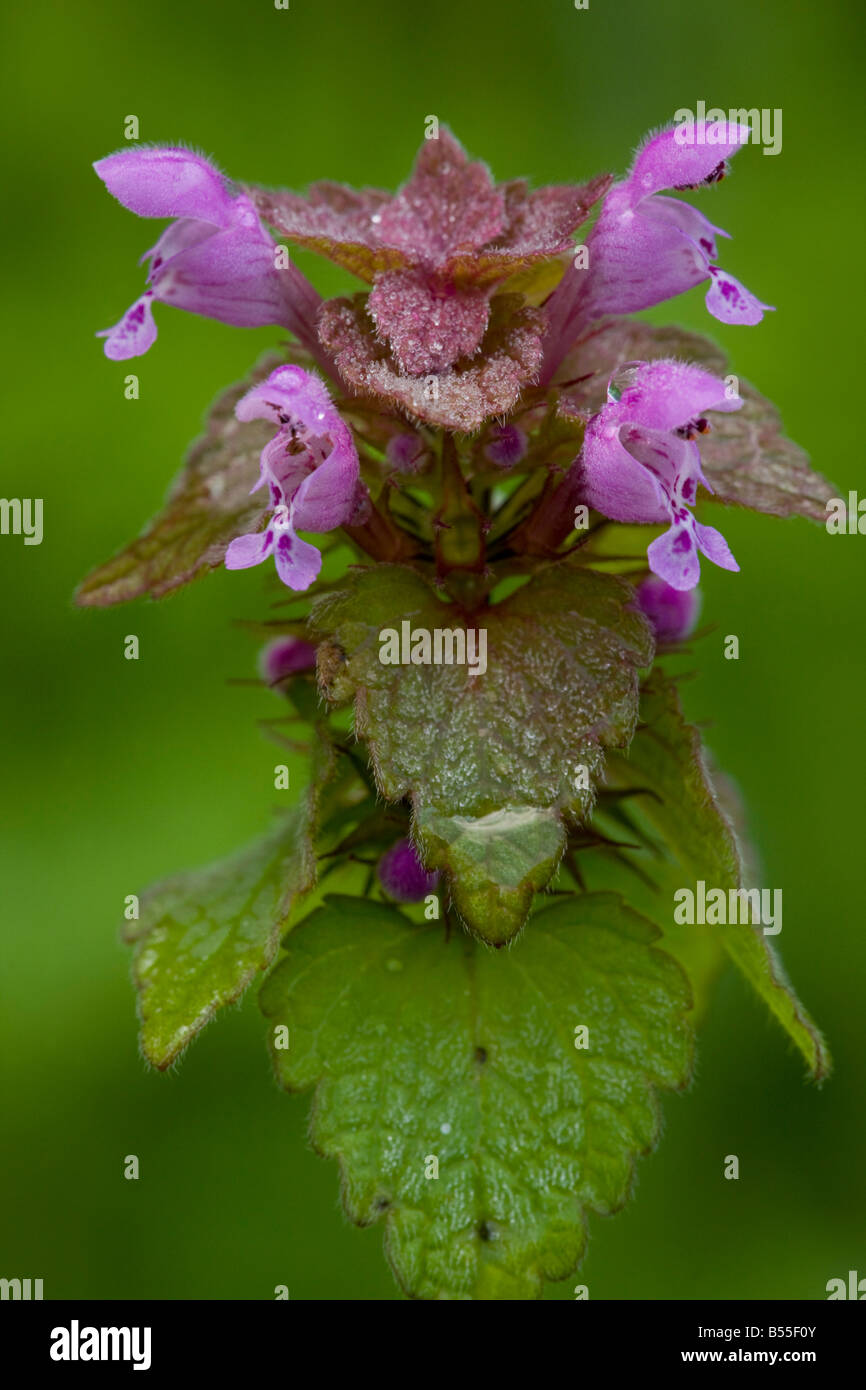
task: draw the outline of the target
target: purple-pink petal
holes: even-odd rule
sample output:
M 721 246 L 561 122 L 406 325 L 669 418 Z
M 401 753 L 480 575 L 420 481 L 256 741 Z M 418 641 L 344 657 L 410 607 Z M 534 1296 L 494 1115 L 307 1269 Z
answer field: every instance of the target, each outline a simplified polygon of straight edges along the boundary
M 252 490 L 267 482 L 274 513 L 268 531 L 279 577 L 293 590 L 306 590 L 321 571 L 321 554 L 316 547 L 298 537 L 295 529 L 326 532 L 354 519 L 364 496 L 357 451 L 350 431 L 333 404 L 324 383 L 312 373 L 292 364 L 278 368 L 244 395 L 234 408 L 237 418 L 243 422 L 259 419 L 272 420 L 279 432 L 265 445 L 260 457 L 260 476 Z M 262 559 L 236 541 L 228 549 L 226 564 L 231 568 Z M 230 565 L 237 546 L 240 559 Z
M 149 262 L 148 282 L 154 298 L 189 312 L 200 314 L 235 326 L 250 327 L 278 324 L 293 331 L 318 359 L 322 352 L 314 326 L 320 298 L 296 268 L 278 269 L 274 258 L 274 245 L 250 199 L 242 194 L 233 195 L 225 178 L 205 159 L 180 148 L 134 148 L 108 157 L 94 166 L 109 189 L 123 204 L 142 216 L 177 217 L 142 259 Z M 151 345 L 156 334 L 132 336 L 120 326 L 105 351 L 137 355 Z
M 143 217 L 197 218 L 218 226 L 226 225 L 230 217 L 232 201 L 223 176 L 208 160 L 185 149 L 177 147 L 135 147 L 117 152 L 95 163 L 94 168 L 110 192 L 128 209 Z
M 700 572 L 697 545 L 691 526 L 686 523 L 677 523 L 649 545 L 647 552 L 650 569 L 676 590 L 691 590 L 698 583 Z
M 488 461 L 499 467 L 508 468 L 513 467 L 521 461 L 526 454 L 528 438 L 525 432 L 514 424 L 497 425 L 492 426 L 482 452 Z
M 668 507 L 660 484 L 621 442 L 619 422 L 615 419 L 609 423 L 605 417 L 606 406 L 587 426 L 584 442 L 577 466 L 580 472 L 582 501 L 614 520 L 629 522 L 660 522 L 668 518 Z
M 421 470 L 430 458 L 428 447 L 422 438 L 416 433 L 405 432 L 392 436 L 388 441 L 385 451 L 388 461 L 395 470 L 402 473 L 412 473 Z
M 278 574 L 283 583 L 294 591 L 306 591 L 320 573 L 322 562 L 321 554 L 317 547 L 299 538 L 290 526 L 278 534 L 274 550 L 274 556 Z
M 231 542 L 227 550 L 224 563 L 227 569 L 233 570 L 247 568 L 258 564 L 265 560 L 272 550 L 274 542 L 274 531 L 270 527 L 263 533 L 247 534 L 236 538 Z
M 419 901 L 435 890 L 439 877 L 438 873 L 426 871 L 411 840 L 404 838 L 395 843 L 380 859 L 377 872 L 384 891 L 395 901 L 406 903 Z
M 258 229 L 242 223 L 235 223 L 173 256 L 151 272 L 155 294 L 159 299 L 176 307 L 236 326 L 253 327 L 284 322 L 285 308 L 280 281 L 273 262 L 273 244 Z
M 104 350 L 107 357 L 112 360 L 120 361 L 139 356 L 147 352 L 157 338 L 157 329 L 152 312 L 153 292 L 148 290 L 140 299 L 135 302 L 118 323 L 112 328 L 99 332 L 96 336 L 106 339 Z
M 298 366 L 286 365 L 277 368 L 262 382 L 253 387 L 238 402 L 234 412 L 238 420 L 268 419 L 278 426 L 287 425 L 293 418 L 311 432 L 323 433 L 334 420 L 339 418 L 324 384 L 318 377 Z
M 582 500 L 616 521 L 651 523 L 670 520 L 670 530 L 649 544 L 648 557 L 651 569 L 676 591 L 691 590 L 699 579 L 699 549 L 716 565 L 735 571 L 738 567 L 723 537 L 714 528 L 697 525 L 689 509 L 696 502 L 698 483 L 704 483 L 696 439 L 709 428 L 705 411 L 737 409 L 742 402 L 726 397 L 724 383 L 701 368 L 665 359 L 647 363 L 628 363 L 611 378 L 608 402 L 588 423 L 581 453 L 575 465 Z
M 717 253 L 716 237 L 720 236 L 730 239 L 729 234 L 723 229 L 714 225 L 699 209 L 679 199 L 656 194 L 641 204 L 641 218 L 664 226 L 676 228 L 695 244 L 706 260 L 715 260 Z
M 671 359 L 660 359 L 639 365 L 621 395 L 618 405 L 619 419 L 661 430 L 673 430 L 684 426 L 707 411 L 735 411 L 742 407 L 740 396 L 727 396 L 724 382 L 703 368 Z
M 688 140 L 689 127 L 681 125 L 665 129 L 647 139 L 640 149 L 625 182 L 632 205 L 664 189 L 700 185 L 710 179 L 718 165 L 732 156 L 750 137 L 750 127 L 726 122 L 701 122 L 691 127 L 693 138 Z
M 695 532 L 698 545 L 702 553 L 713 563 L 719 567 L 730 571 L 739 572 L 740 567 L 733 556 L 725 539 L 718 530 L 712 527 L 695 522 Z
M 765 311 L 772 311 L 773 307 L 762 303 L 736 279 L 712 265 L 709 269 L 711 279 L 705 301 L 708 310 L 718 320 L 731 324 L 753 325 L 761 321 Z
M 728 323 L 755 324 L 768 307 L 712 264 L 717 254 L 716 237 L 725 233 L 687 203 L 661 194 L 664 189 L 696 188 L 715 181 L 729 159 L 750 137 L 750 127 L 724 121 L 696 124 L 689 143 L 687 126 L 670 127 L 649 138 L 641 148 L 628 176 L 610 189 L 586 244 L 587 264 L 571 264 L 546 304 L 548 330 L 541 381 L 548 384 L 575 341 L 601 316 L 642 311 L 710 280 L 706 304 L 712 314 Z

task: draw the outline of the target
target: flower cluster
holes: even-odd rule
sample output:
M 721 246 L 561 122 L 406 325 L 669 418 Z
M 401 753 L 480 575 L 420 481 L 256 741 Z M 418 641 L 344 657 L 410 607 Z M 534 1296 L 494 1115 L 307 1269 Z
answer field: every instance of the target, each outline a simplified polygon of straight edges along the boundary
M 396 194 L 319 182 L 305 195 L 233 185 L 207 158 L 183 148 L 130 148 L 99 161 L 94 168 L 115 198 L 140 216 L 174 219 L 143 258 L 148 264 L 147 289 L 120 321 L 104 333 L 106 355 L 120 361 L 148 351 L 157 336 L 152 307 L 157 301 L 238 326 L 279 325 L 294 334 L 301 347 L 236 402 L 237 420 L 270 419 L 278 430 L 262 451 L 255 489 L 266 485 L 271 505 L 262 530 L 234 537 L 224 555 L 228 569 L 248 568 L 273 555 L 280 578 L 293 590 L 306 590 L 320 574 L 321 552 L 297 532 L 407 530 L 390 554 L 411 553 L 420 529 L 389 513 L 386 525 L 374 501 L 388 483 L 401 490 L 445 458 L 448 437 L 463 480 L 549 469 L 556 504 L 577 499 L 609 520 L 668 527 L 647 546 L 648 567 L 670 588 L 685 593 L 699 582 L 699 553 L 728 571 L 738 567 L 721 534 L 693 517 L 699 486 L 713 492 L 701 465 L 698 441 L 711 427 L 709 414 L 737 411 L 743 402 L 710 370 L 670 357 L 619 363 L 605 376 L 604 395 L 588 408 L 567 377 L 568 362 L 609 322 L 706 283 L 708 311 L 728 324 L 756 324 L 768 308 L 716 264 L 718 229 L 692 204 L 667 193 L 716 185 L 750 132 L 724 121 L 705 127 L 693 144 L 681 145 L 670 128 L 646 140 L 626 178 L 530 190 L 522 179 L 498 186 L 445 129 L 425 142 L 409 181 Z M 367 285 L 356 295 L 324 302 L 274 241 L 268 227 L 291 243 L 326 255 Z M 594 210 L 598 214 L 579 256 L 574 256 L 573 235 Z M 433 531 L 456 524 L 441 509 L 433 519 Z M 563 427 L 549 447 L 551 413 Z M 487 559 L 474 557 L 468 566 L 484 570 Z

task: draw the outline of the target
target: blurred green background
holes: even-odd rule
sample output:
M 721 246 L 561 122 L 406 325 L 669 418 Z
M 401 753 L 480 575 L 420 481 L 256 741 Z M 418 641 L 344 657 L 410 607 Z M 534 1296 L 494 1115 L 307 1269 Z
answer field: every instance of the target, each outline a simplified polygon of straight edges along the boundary
M 854 417 L 859 400 L 863 268 L 851 252 L 861 230 L 859 4 L 731 0 L 721 9 L 684 0 L 595 0 L 582 12 L 568 0 L 440 0 L 438 4 L 296 0 L 283 12 L 267 0 L 159 0 L 120 7 L 86 1 L 6 10 L 6 214 L 0 232 L 5 279 L 4 496 L 45 498 L 45 542 L 38 548 L 0 537 L 3 597 L 2 1143 L 0 1275 L 44 1278 L 46 1297 L 269 1298 L 281 1282 L 295 1299 L 398 1298 L 381 1252 L 381 1231 L 352 1229 L 339 1212 L 336 1169 L 314 1157 L 306 1141 L 307 1098 L 283 1098 L 272 1081 L 253 997 L 206 1031 L 174 1074 L 149 1074 L 139 1057 L 127 952 L 116 935 L 123 898 L 166 873 L 217 857 L 259 832 L 274 805 L 274 752 L 255 720 L 279 713 L 269 693 L 230 682 L 254 675 L 255 645 L 231 620 L 266 614 L 263 574 L 217 574 L 168 601 L 105 612 L 75 612 L 73 586 L 155 512 L 210 399 L 280 333 L 237 330 L 158 308 L 159 343 L 137 366 L 107 363 L 93 332 L 115 322 L 143 285 L 135 261 L 156 235 L 106 195 L 89 163 L 122 144 L 124 117 L 138 115 L 142 141 L 192 143 L 236 177 L 301 188 L 317 177 L 394 187 L 406 176 L 429 114 L 435 114 L 501 177 L 563 182 L 626 167 L 637 140 L 683 105 L 782 107 L 785 145 L 777 158 L 751 146 L 737 157 L 733 177 L 699 204 L 737 237 L 723 246 L 723 265 L 779 310 L 754 329 L 725 328 L 707 317 L 700 289 L 652 316 L 709 332 L 731 352 L 734 369 L 779 402 L 789 430 L 842 490 L 865 485 Z M 799 1060 L 735 975 L 724 976 L 701 1037 L 695 1083 L 688 1095 L 667 1098 L 661 1151 L 641 1164 L 635 1202 L 612 1222 L 595 1219 L 582 1277 L 593 1298 L 823 1298 L 827 1279 L 866 1267 L 864 1061 L 863 577 L 866 540 L 750 514 L 720 518 L 743 572 L 735 577 L 704 564 L 704 618 L 718 626 L 696 651 L 700 675 L 685 689 L 689 715 L 709 722 L 711 748 L 745 793 L 768 884 L 784 888 L 782 952 L 793 981 L 830 1038 L 837 1071 L 822 1091 L 804 1083 Z M 325 263 L 304 261 L 324 291 L 340 292 L 350 281 Z M 124 400 L 123 375 L 139 372 L 141 399 Z M 726 1153 L 740 1155 L 740 1182 L 721 1177 Z M 740 661 L 721 658 L 726 633 L 740 635 Z M 123 1180 L 123 1157 L 140 1156 L 141 1180 Z M 139 635 L 140 661 L 123 660 L 123 637 Z M 571 1282 L 548 1289 L 547 1297 L 571 1297 Z

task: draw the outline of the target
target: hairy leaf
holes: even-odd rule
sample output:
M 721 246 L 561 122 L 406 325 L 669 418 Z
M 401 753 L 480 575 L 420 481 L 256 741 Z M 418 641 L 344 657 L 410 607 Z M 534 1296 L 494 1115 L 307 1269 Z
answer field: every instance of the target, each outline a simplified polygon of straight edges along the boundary
M 179 874 L 158 884 L 142 895 L 139 920 L 124 927 L 125 940 L 135 945 L 134 976 L 139 995 L 140 1041 L 145 1058 L 158 1069 L 167 1068 L 220 1009 L 238 999 L 258 972 L 265 970 L 275 957 L 281 932 L 296 900 L 313 886 L 317 874 L 312 842 L 321 787 L 333 771 L 333 753 L 323 744 L 317 754 L 313 781 L 304 802 L 283 816 L 272 830 L 242 850 L 211 866 Z
M 253 187 L 246 189 L 264 219 L 290 240 L 325 255 L 360 278 L 372 282 L 378 274 L 414 265 L 461 285 L 490 286 L 523 269 L 571 248 L 571 236 L 612 183 L 610 175 L 599 176 L 584 185 L 552 186 L 530 191 L 524 179 L 496 186 L 484 164 L 471 160 L 451 132 L 443 126 L 434 139 L 424 140 L 410 178 L 396 195 L 370 188 L 356 190 L 328 181 L 313 183 L 307 196 Z
M 374 217 L 380 217 L 383 209 L 391 202 L 393 195 L 382 190 L 368 189 L 355 190 L 330 181 L 320 181 L 311 185 L 307 196 L 281 190 L 273 191 L 253 186 L 245 188 L 264 220 L 291 241 L 325 256 L 361 279 L 372 281 L 377 273 L 406 265 L 408 257 L 398 248 L 382 245 L 375 233 Z
M 162 597 L 207 571 L 222 565 L 228 544 L 238 535 L 257 530 L 267 512 L 267 496 L 262 492 L 249 495 L 259 473 L 259 454 L 273 432 L 273 425 L 263 420 L 242 424 L 233 416 L 236 403 L 252 384 L 263 379 L 284 359 L 269 353 L 243 382 L 235 384 L 220 395 L 208 415 L 206 432 L 193 446 L 161 512 L 139 537 L 84 579 L 75 596 L 79 606 L 105 607 L 143 596 Z
M 441 603 L 419 574 L 403 566 L 383 566 L 349 575 L 345 587 L 314 601 L 311 626 L 331 639 L 320 651 L 320 681 L 331 700 L 354 698 L 356 733 L 367 741 L 380 791 L 391 801 L 411 797 L 420 847 L 429 866 L 447 871 L 455 908 L 477 933 L 496 943 L 509 939 L 524 922 L 534 893 L 548 881 L 564 844 L 563 814 L 580 818 L 588 815 L 605 747 L 627 744 L 633 730 L 637 705 L 637 669 L 651 660 L 652 641 L 643 617 L 630 607 L 631 588 L 615 578 L 590 572 L 564 562 L 543 572 L 501 604 L 474 613 L 470 626 L 486 631 L 487 671 L 472 676 L 468 664 L 382 664 L 382 632 L 388 630 L 445 631 L 440 657 L 451 655 L 451 633 L 465 641 L 466 618 L 454 607 Z
M 490 320 L 478 354 L 464 358 L 437 374 L 411 376 L 403 374 L 384 343 L 378 338 L 363 295 L 326 301 L 318 319 L 321 338 L 327 349 L 334 354 L 340 373 L 353 389 L 364 395 L 386 400 L 426 423 L 454 431 L 472 432 L 491 417 L 508 414 L 517 401 L 521 391 L 539 370 L 542 354 L 543 311 L 524 305 L 519 295 L 505 294 L 495 296 L 490 303 Z
M 529 933 L 509 952 L 489 952 L 461 934 L 446 941 L 440 925 L 413 926 L 396 910 L 367 901 L 334 897 L 298 926 L 286 941 L 287 955 L 261 988 L 261 1008 L 272 1024 L 288 1027 L 288 1048 L 272 1034 L 272 1055 L 279 1081 L 291 1092 L 315 1087 L 311 1136 L 319 1153 L 340 1163 L 344 1208 L 358 1225 L 384 1219 L 386 1252 L 404 1292 L 423 1299 L 529 1299 L 539 1297 L 543 1280 L 565 1278 L 584 1252 L 587 1210 L 609 1215 L 623 1205 L 631 1191 L 635 1158 L 654 1147 L 660 1127 L 654 1087 L 682 1088 L 690 1073 L 689 987 L 677 963 L 656 947 L 657 929 L 608 893 L 565 901 L 538 914 Z M 575 1029 L 588 1027 L 588 1048 L 577 1049 Z
M 692 925 L 675 923 L 673 892 L 678 888 L 695 889 L 698 880 L 703 880 L 708 890 L 755 886 L 751 876 L 742 874 L 737 837 L 705 766 L 698 730 L 684 722 L 675 684 L 656 668 L 641 691 L 641 721 L 627 755 L 613 754 L 606 765 L 608 787 L 646 787 L 650 794 L 628 800 L 628 810 L 637 824 L 655 831 L 657 852 L 655 859 L 642 855 L 637 860 L 660 887 L 655 904 L 618 884 L 630 902 L 636 901 L 663 930 L 665 948 L 673 952 L 689 974 L 696 992 L 702 992 L 706 979 L 714 974 L 724 951 L 733 959 L 806 1060 L 811 1074 L 819 1080 L 829 1072 L 830 1060 L 822 1036 L 788 984 L 773 945 L 760 924 Z

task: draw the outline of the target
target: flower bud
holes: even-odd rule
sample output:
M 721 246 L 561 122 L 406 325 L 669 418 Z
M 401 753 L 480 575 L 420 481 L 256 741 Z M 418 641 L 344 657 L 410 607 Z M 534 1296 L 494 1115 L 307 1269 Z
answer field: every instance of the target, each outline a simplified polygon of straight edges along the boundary
M 653 626 L 658 643 L 669 644 L 684 640 L 693 631 L 699 611 L 701 599 L 697 589 L 683 590 L 674 589 L 663 579 L 655 575 L 649 575 L 637 588 L 636 595 L 638 606 Z
M 429 452 L 425 443 L 419 435 L 406 432 L 391 437 L 386 446 L 386 456 L 388 461 L 395 470 L 402 473 L 412 473 L 421 471 L 429 460 Z
M 385 893 L 397 902 L 406 903 L 419 901 L 434 891 L 439 877 L 438 873 L 425 871 L 411 841 L 406 837 L 395 843 L 381 858 L 378 865 L 378 876 Z
M 489 433 L 483 452 L 488 461 L 500 467 L 513 467 L 524 457 L 527 446 L 527 435 L 515 425 L 507 424 L 493 426 Z
M 305 640 L 291 636 L 281 636 L 263 647 L 259 654 L 258 665 L 261 678 L 269 686 L 275 686 L 287 677 L 315 667 L 316 657 L 316 647 Z

